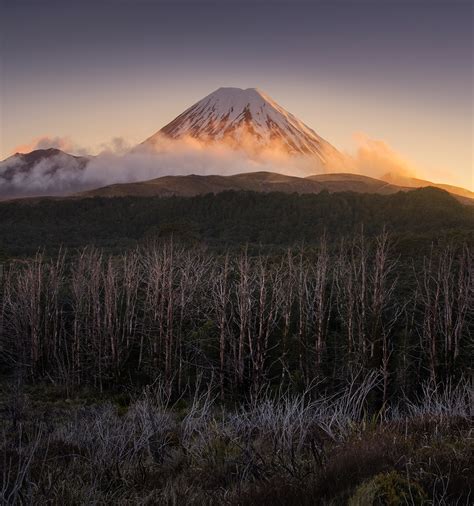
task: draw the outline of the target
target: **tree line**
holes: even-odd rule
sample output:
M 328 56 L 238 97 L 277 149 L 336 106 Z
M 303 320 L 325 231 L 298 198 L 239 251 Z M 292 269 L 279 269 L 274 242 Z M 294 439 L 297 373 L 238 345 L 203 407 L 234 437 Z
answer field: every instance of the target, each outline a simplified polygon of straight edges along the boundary
M 214 385 L 223 402 L 267 388 L 290 388 L 300 392 L 316 385 L 332 392 L 362 371 L 379 371 L 383 378 L 375 403 L 382 406 L 402 392 L 414 392 L 422 381 L 444 382 L 472 373 L 474 312 L 474 275 L 472 250 L 469 246 L 436 248 L 417 262 L 402 261 L 394 254 L 389 234 L 384 232 L 372 239 L 360 234 L 329 248 L 323 236 L 317 248 L 294 247 L 279 255 L 251 254 L 246 250 L 219 254 L 166 241 L 113 257 L 95 248 L 86 248 L 74 256 L 62 252 L 52 260 L 39 253 L 35 258 L 5 264 L 0 281 L 0 363 L 4 372 L 18 374 L 26 381 L 53 381 L 72 390 L 89 385 L 101 390 L 127 384 L 144 385 L 160 378 L 173 396 L 195 385 Z
M 255 253 L 261 244 L 268 250 L 280 250 L 302 241 L 315 246 L 320 235 L 326 234 L 328 243 L 337 242 L 341 236 L 349 236 L 363 225 L 366 235 L 373 238 L 386 227 L 397 241 L 397 251 L 401 256 L 419 255 L 421 249 L 427 254 L 431 243 L 451 242 L 474 245 L 474 206 L 464 206 L 445 191 L 433 188 L 422 188 L 415 191 L 390 195 L 362 194 L 353 192 L 308 194 L 304 195 L 279 193 L 237 192 L 233 191 L 189 197 L 151 198 L 140 197 L 69 199 L 28 199 L 0 203 L 0 259 L 33 256 L 40 247 L 48 253 L 56 255 L 61 247 L 72 249 L 93 245 L 115 255 L 157 239 L 177 238 L 190 244 L 200 243 L 222 253 L 229 249 L 239 250 L 243 244 L 249 244 L 249 251 Z

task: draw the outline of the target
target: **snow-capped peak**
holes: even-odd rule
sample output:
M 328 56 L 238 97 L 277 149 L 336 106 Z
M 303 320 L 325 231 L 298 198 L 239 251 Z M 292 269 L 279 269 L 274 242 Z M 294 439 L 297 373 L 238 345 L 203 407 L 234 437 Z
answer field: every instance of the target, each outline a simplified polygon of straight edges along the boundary
M 336 154 L 337 150 L 294 116 L 285 110 L 266 94 L 257 88 L 245 89 L 224 87 L 218 89 L 189 108 L 145 142 L 145 145 L 153 145 L 163 135 L 173 138 L 191 137 L 207 143 L 221 141 L 238 148 L 248 149 L 249 145 L 256 150 L 278 148 L 292 154 L 316 155 L 324 164 L 327 156 Z

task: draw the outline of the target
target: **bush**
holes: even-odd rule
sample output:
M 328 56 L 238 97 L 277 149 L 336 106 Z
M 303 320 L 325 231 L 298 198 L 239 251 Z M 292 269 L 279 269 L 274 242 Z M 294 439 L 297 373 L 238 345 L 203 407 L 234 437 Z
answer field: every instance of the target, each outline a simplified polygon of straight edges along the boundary
M 426 495 L 420 485 L 409 480 L 395 471 L 377 475 L 369 481 L 366 482 L 359 487 L 349 501 L 348 506 L 397 506 L 405 504 L 410 504 L 414 506 L 422 505 L 426 499 Z

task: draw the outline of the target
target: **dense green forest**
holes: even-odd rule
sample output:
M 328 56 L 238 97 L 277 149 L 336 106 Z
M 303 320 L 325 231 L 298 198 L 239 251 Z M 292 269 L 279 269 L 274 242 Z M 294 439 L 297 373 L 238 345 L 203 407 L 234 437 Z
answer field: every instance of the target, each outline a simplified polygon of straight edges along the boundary
M 397 241 L 400 254 L 410 254 L 427 250 L 432 243 L 447 240 L 472 243 L 474 239 L 474 207 L 464 206 L 446 192 L 433 188 L 425 188 L 409 192 L 386 196 L 348 192 L 331 194 L 327 192 L 305 195 L 277 193 L 231 192 L 192 197 L 144 198 L 32 199 L 0 203 L 0 254 L 11 257 L 33 255 L 39 248 L 55 253 L 60 247 L 77 248 L 86 245 L 94 245 L 112 252 L 118 252 L 155 239 L 173 236 L 187 242 L 205 244 L 215 249 L 226 249 L 246 245 L 277 249 L 298 243 L 317 244 L 324 233 L 330 242 L 364 228 L 364 233 L 369 236 L 380 233 L 385 226 Z

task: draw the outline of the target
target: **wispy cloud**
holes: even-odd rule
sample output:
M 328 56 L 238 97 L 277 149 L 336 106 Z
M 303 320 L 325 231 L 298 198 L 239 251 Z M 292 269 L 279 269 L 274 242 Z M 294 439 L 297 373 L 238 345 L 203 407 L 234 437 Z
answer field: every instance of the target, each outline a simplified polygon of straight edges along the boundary
M 411 162 L 393 148 L 385 141 L 371 138 L 363 132 L 355 132 L 352 137 L 356 148 L 353 152 L 345 152 L 340 160 L 338 159 L 329 161 L 329 170 L 340 172 L 348 172 L 355 173 L 377 178 L 383 177 L 387 174 L 398 177 L 415 177 L 419 176 L 422 169 Z
M 267 150 L 256 155 L 249 155 L 247 149 L 237 149 L 221 144 L 203 144 L 192 137 L 173 140 L 164 137 L 160 139 L 154 150 L 133 148 L 127 140 L 119 137 L 101 145 L 102 153 L 92 158 L 83 170 L 73 159 L 62 156 L 40 161 L 27 171 L 22 171 L 20 166 L 14 177 L 7 180 L 5 176 L 7 168 L 6 164 L 0 165 L 0 194 L 54 194 L 77 191 L 111 184 L 141 181 L 167 175 L 182 175 L 193 174 L 206 175 L 215 174 L 224 175 L 260 171 L 268 171 L 301 177 L 324 172 L 351 172 L 380 178 L 388 173 L 399 177 L 415 176 L 419 171 L 384 141 L 372 139 L 360 132 L 353 136 L 357 146 L 353 153 L 346 153 L 328 160 L 327 166 L 323 167 L 315 158 L 303 156 L 292 156 L 280 149 Z M 23 147 L 23 151 L 33 148 L 55 147 L 76 153 L 84 151 L 67 138 L 44 136 Z

